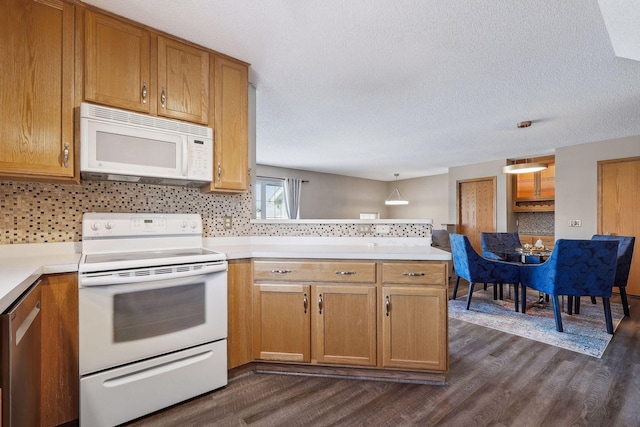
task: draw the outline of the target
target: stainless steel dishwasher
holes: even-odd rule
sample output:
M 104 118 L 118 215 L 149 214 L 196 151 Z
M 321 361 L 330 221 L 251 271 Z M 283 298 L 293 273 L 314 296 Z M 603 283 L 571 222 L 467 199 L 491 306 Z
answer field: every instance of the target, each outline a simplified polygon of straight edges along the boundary
M 0 317 L 2 337 L 1 353 L 2 419 L 2 426 L 40 426 L 40 398 L 41 372 L 40 366 L 41 354 L 41 289 L 38 280 L 23 296 Z

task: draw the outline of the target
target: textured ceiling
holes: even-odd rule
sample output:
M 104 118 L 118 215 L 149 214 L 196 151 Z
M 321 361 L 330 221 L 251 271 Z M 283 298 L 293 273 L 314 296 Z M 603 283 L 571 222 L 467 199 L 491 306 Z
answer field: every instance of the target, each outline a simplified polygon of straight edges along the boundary
M 447 172 L 448 167 L 509 158 L 519 158 L 551 153 L 558 147 L 640 134 L 640 62 L 615 56 L 597 0 L 477 0 L 320 0 L 85 0 L 97 6 L 253 64 L 249 78 L 256 88 L 257 163 L 389 181 L 397 171 L 401 179 Z M 516 123 L 525 120 L 534 121 L 531 128 L 517 129 Z

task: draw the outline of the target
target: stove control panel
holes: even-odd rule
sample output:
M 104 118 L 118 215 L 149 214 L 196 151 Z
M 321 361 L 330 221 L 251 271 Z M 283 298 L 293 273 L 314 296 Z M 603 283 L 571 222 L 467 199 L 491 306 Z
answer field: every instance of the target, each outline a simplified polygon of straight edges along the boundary
M 82 234 L 84 238 L 117 237 L 129 237 L 148 235 L 202 235 L 202 221 L 200 215 L 196 214 L 140 214 L 134 213 L 130 214 L 112 213 L 84 213 L 82 224 Z

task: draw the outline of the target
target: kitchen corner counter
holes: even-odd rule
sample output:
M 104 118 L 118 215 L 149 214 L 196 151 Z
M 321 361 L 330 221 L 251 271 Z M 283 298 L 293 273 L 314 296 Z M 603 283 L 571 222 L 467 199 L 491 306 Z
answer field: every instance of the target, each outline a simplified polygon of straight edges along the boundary
M 430 246 L 430 239 L 420 238 L 365 238 L 355 237 L 337 238 L 315 237 L 284 237 L 248 236 L 235 238 L 207 238 L 203 240 L 203 245 L 209 249 L 225 253 L 228 260 L 248 258 L 298 258 L 321 259 L 369 259 L 392 260 L 416 260 L 451 261 L 451 253 Z
M 13 303 L 43 274 L 49 274 L 77 272 L 80 252 L 78 243 L 45 243 L 43 244 L 22 244 L 0 245 L 0 312 L 3 312 Z

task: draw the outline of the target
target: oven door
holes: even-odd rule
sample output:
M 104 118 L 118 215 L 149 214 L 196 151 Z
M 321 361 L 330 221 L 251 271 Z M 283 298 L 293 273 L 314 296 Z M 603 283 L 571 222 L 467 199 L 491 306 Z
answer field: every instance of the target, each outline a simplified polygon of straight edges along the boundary
M 227 262 L 222 260 L 219 272 L 204 274 L 188 271 L 183 274 L 166 274 L 167 278 L 145 276 L 136 269 L 137 276 L 128 277 L 124 283 L 98 286 L 79 286 L 79 360 L 80 374 L 83 375 L 207 343 L 225 339 L 227 335 Z M 125 276 L 127 271 L 119 271 L 120 276 Z

